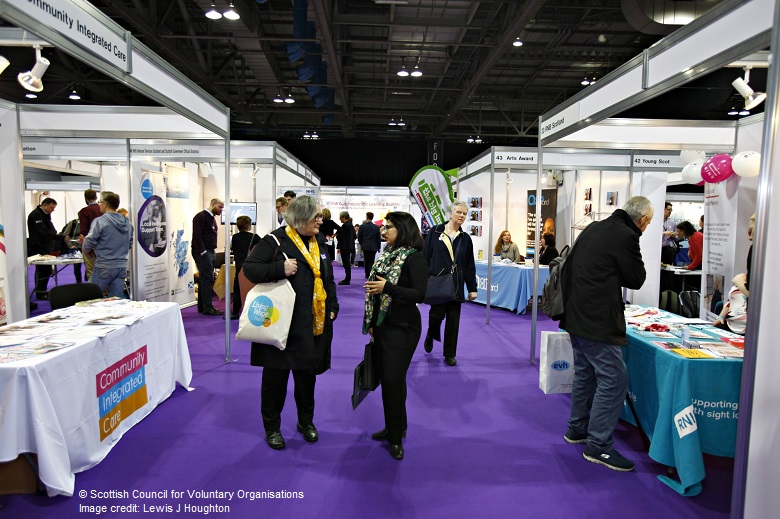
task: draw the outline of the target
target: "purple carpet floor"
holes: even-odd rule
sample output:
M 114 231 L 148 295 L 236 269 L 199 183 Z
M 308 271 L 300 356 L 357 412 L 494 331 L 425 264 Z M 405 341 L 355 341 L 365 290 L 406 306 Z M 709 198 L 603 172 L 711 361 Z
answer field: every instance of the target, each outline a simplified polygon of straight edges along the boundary
M 538 388 L 538 365 L 529 364 L 531 317 L 493 308 L 489 326 L 485 322 L 485 306 L 464 303 L 456 367 L 445 366 L 439 342 L 430 355 L 419 346 L 408 374 L 408 431 L 403 462 L 391 459 L 386 443 L 372 441 L 369 434 L 383 427 L 380 391 L 370 394 L 355 412 L 350 408 L 352 373 L 362 354 L 365 337 L 360 334 L 363 295 L 358 268 L 352 285 L 338 287 L 341 312 L 335 324 L 332 369 L 317 379 L 315 422 L 320 433 L 320 441 L 309 445 L 295 429 L 296 418 L 291 381 L 281 429 L 288 447 L 275 452 L 265 445 L 259 407 L 261 369 L 249 366 L 249 344 L 233 342 L 233 363 L 224 363 L 224 320 L 199 315 L 193 306 L 182 311 L 193 364 L 192 393 L 181 388 L 124 436 L 100 464 L 76 476 L 75 495 L 70 498 L 33 495 L 0 496 L 0 516 L 12 518 L 84 518 L 95 514 L 82 507 L 106 505 L 106 517 L 127 517 L 143 512 L 145 517 L 188 517 L 196 515 L 243 518 L 268 517 L 452 518 L 457 517 L 597 518 L 626 517 L 725 518 L 729 515 L 733 460 L 707 456 L 703 493 L 693 498 L 682 498 L 655 478 L 667 470 L 648 457 L 636 428 L 621 422 L 616 431 L 616 448 L 636 463 L 636 471 L 622 474 L 583 460 L 583 446 L 563 442 L 569 408 L 569 395 L 544 395 Z M 558 324 L 541 317 L 539 330 L 555 330 Z M 425 327 L 428 306 L 421 305 Z M 110 506 L 129 506 L 124 512 Z

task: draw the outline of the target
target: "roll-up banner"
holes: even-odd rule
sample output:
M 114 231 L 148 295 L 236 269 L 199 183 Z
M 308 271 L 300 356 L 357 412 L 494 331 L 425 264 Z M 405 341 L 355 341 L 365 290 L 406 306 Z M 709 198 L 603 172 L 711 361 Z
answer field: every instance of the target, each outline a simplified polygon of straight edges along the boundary
M 158 171 L 144 170 L 134 183 L 134 199 L 139 201 L 140 205 L 137 216 L 138 225 L 135 252 L 137 260 L 138 272 L 137 300 L 158 301 L 166 302 L 171 300 L 168 267 L 169 262 L 168 253 L 169 249 L 167 215 L 167 180 L 163 173 Z
M 453 192 L 450 177 L 447 173 L 437 166 L 429 165 L 418 170 L 410 181 L 409 187 L 412 195 L 415 199 L 422 213 L 424 221 L 430 226 L 445 223 L 449 218 L 449 208 L 453 201 Z
M 555 220 L 557 211 L 557 189 L 547 189 L 542 190 L 541 211 L 541 220 L 539 224 L 536 223 L 536 190 L 528 190 L 527 205 L 528 205 L 527 214 L 526 258 L 530 259 L 534 258 L 535 244 L 537 237 L 537 229 L 541 230 L 541 235 L 548 234 L 556 235 L 556 224 Z
M 166 165 L 165 170 L 167 182 L 167 216 L 168 254 L 168 268 L 170 284 L 170 301 L 175 302 L 181 305 L 195 300 L 193 265 L 190 254 L 192 230 L 192 215 L 198 212 L 190 207 L 189 174 L 188 169 L 170 165 Z

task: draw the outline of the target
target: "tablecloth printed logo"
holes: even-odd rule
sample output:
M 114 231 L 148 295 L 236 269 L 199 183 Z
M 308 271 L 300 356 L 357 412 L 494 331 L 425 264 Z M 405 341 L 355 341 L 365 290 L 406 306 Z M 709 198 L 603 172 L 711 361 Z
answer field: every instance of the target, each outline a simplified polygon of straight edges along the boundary
M 264 295 L 260 295 L 251 302 L 248 314 L 249 320 L 252 325 L 259 327 L 259 326 L 268 327 L 279 321 L 280 315 L 278 308 L 274 307 L 273 302 L 270 298 Z
M 148 360 L 147 351 L 147 346 L 145 345 L 107 368 L 96 375 L 96 388 L 99 410 L 99 426 L 101 442 L 113 432 L 123 421 L 148 402 L 145 373 L 145 366 Z
M 697 431 L 698 428 L 693 405 L 690 405 L 678 413 L 674 417 L 674 423 L 680 438 Z

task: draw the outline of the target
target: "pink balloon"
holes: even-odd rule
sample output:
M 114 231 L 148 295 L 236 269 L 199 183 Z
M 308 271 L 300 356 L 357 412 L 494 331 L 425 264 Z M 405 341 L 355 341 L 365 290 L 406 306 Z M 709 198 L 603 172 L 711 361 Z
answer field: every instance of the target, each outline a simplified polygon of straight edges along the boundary
M 734 172 L 732 168 L 732 158 L 727 154 L 716 154 L 705 162 L 701 169 L 701 176 L 704 181 L 711 183 L 718 183 L 723 181 L 730 177 Z

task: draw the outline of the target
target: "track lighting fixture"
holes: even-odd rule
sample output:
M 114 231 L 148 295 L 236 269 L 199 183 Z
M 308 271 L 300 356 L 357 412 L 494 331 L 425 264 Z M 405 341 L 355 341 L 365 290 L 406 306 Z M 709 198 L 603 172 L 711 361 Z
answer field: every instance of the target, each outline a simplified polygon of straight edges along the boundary
M 764 101 L 768 97 L 766 93 L 755 93 L 752 88 L 748 86 L 750 70 L 752 67 L 748 66 L 744 67 L 745 73 L 744 81 L 742 78 L 738 78 L 732 82 L 732 86 L 740 93 L 745 100 L 745 110 L 749 110 L 754 108 Z
M 50 64 L 49 60 L 41 56 L 41 47 L 36 45 L 35 47 L 36 57 L 36 62 L 34 66 L 30 71 L 18 74 L 17 78 L 22 87 L 33 92 L 40 92 L 43 90 L 42 77 Z

